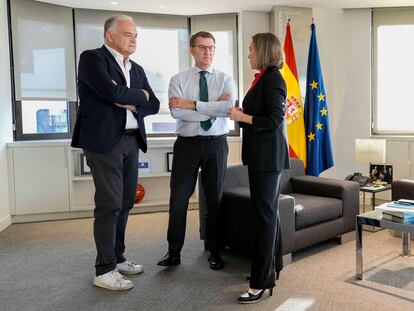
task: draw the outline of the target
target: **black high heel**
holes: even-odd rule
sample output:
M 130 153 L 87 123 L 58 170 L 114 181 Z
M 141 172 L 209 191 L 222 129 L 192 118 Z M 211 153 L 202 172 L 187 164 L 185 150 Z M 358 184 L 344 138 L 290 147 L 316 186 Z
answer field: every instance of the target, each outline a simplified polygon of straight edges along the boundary
M 266 289 L 262 289 L 256 294 L 251 293 L 250 290 L 244 294 L 240 296 L 239 295 L 238 301 L 239 303 L 244 304 L 249 304 L 258 302 L 261 300 L 262 300 L 264 292 L 266 291 Z M 273 287 L 272 287 L 268 289 L 269 291 L 269 297 L 272 296 L 273 292 Z

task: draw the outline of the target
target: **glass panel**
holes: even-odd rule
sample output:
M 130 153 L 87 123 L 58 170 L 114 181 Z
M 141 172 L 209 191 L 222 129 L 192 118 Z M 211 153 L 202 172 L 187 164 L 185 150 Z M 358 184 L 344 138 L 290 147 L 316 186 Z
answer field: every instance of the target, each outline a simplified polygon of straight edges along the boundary
M 143 67 L 147 76 L 150 85 L 160 102 L 160 113 L 144 118 L 147 134 L 154 134 L 175 133 L 176 121 L 171 117 L 168 105 L 168 91 L 169 81 L 172 76 L 188 68 L 189 64 L 188 47 L 188 29 L 181 29 L 147 28 L 137 27 L 138 36 L 137 49 L 135 53 L 130 58 Z M 90 25 L 86 24 L 77 24 L 77 38 L 82 44 L 82 49 L 89 49 L 98 47 L 103 44 L 103 26 Z
M 70 8 L 31 1 L 16 0 L 11 2 L 12 14 L 12 29 L 16 100 L 33 99 L 58 99 L 76 101 L 74 52 L 73 45 L 73 29 L 72 12 Z
M 144 67 L 150 85 L 160 101 L 160 110 L 157 115 L 149 116 L 144 119 L 147 132 L 149 134 L 174 133 L 176 126 L 176 121 L 171 117 L 168 105 L 168 88 L 171 77 L 179 72 L 188 68 L 188 57 L 182 57 L 182 55 L 188 55 L 188 34 L 187 30 L 177 29 L 160 29 L 138 28 L 138 35 L 139 39 L 137 51 L 130 57 L 135 61 Z M 139 42 L 146 42 L 140 46 Z
M 21 98 L 60 98 L 67 99 L 66 86 L 65 53 L 65 48 L 59 48 L 57 43 L 55 48 L 49 48 L 39 42 L 37 47 L 32 46 L 32 42 L 25 37 L 32 36 L 32 31 L 40 33 L 40 38 L 47 38 L 43 31 L 51 32 L 57 37 L 64 37 L 65 33 L 65 26 L 35 21 L 19 20 L 19 29 L 21 29 L 24 35 L 18 38 L 21 49 L 20 68 L 20 77 Z
M 136 20 L 138 36 L 137 51 L 131 58 L 143 67 L 147 75 L 150 84 L 161 104 L 159 113 L 154 116 L 149 116 L 145 118 L 146 129 L 148 134 L 166 134 L 175 132 L 176 122 L 171 116 L 168 107 L 168 87 L 170 78 L 179 72 L 187 69 L 190 65 L 189 46 L 189 32 L 187 26 L 187 17 L 147 14 L 140 14 L 128 12 Z M 233 76 L 237 74 L 236 14 L 229 16 L 214 16 L 214 34 L 217 40 L 217 45 L 215 67 Z M 93 49 L 99 47 L 103 44 L 103 24 L 106 18 L 115 12 L 75 9 L 75 15 L 76 35 L 78 56 L 84 49 Z M 230 129 L 234 130 L 234 122 L 229 121 Z M 209 21 L 211 16 L 205 16 L 204 20 Z M 224 22 L 216 25 L 216 20 Z M 236 84 L 236 95 L 237 93 L 237 82 Z
M 68 107 L 67 102 L 63 101 L 22 101 L 22 118 L 23 134 L 35 134 L 58 133 L 67 133 L 68 131 L 69 120 L 68 113 Z
M 216 45 L 215 55 L 213 64 L 215 68 L 219 70 L 228 74 L 234 79 L 233 70 L 234 61 L 233 60 L 234 55 L 233 46 L 233 31 L 212 31 L 213 36 L 215 37 Z
M 414 60 L 412 56 L 414 53 L 414 42 L 406 39 L 414 37 L 414 25 L 394 25 L 390 26 L 382 26 L 378 27 L 377 46 L 377 92 L 376 96 L 377 102 L 376 116 L 377 124 L 377 130 L 381 132 L 402 132 L 400 133 L 414 132 L 414 124 L 411 117 L 414 113 L 414 107 L 413 100 L 411 96 L 412 84 L 412 79 L 411 75 L 414 70 Z M 397 50 L 398 52 L 398 57 L 394 57 Z
M 234 63 L 233 59 L 234 55 L 233 46 L 233 31 L 212 31 L 212 33 L 215 38 L 216 44 L 216 48 L 214 60 L 213 64 L 214 68 L 226 73 L 231 76 L 234 81 L 233 69 Z M 230 131 L 235 130 L 235 122 L 228 119 L 226 119 Z

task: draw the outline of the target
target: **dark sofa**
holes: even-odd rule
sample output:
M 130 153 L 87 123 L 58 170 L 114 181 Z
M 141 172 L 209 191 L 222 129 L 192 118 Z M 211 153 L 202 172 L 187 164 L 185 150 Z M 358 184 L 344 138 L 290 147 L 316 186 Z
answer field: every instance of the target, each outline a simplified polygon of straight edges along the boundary
M 392 190 L 392 200 L 407 199 L 414 200 L 414 177 L 408 177 L 399 180 L 395 180 L 393 181 L 391 186 Z
M 359 209 L 359 186 L 357 182 L 310 176 L 306 176 L 302 160 L 290 158 L 291 168 L 282 172 L 281 193 L 279 201 L 279 210 L 282 235 L 283 255 L 287 255 L 316 243 L 337 237 L 343 237 L 355 229 L 355 222 Z M 249 185 L 247 167 L 240 165 L 228 166 L 225 180 L 223 196 L 221 201 L 222 221 L 222 239 L 223 245 L 240 251 L 249 252 L 252 244 L 251 235 L 250 213 L 249 209 L 250 199 Z M 205 240 L 205 226 L 204 222 L 205 204 L 205 197 L 202 187 L 201 179 L 199 179 L 200 238 Z M 348 234 L 347 240 L 352 239 L 353 235 Z

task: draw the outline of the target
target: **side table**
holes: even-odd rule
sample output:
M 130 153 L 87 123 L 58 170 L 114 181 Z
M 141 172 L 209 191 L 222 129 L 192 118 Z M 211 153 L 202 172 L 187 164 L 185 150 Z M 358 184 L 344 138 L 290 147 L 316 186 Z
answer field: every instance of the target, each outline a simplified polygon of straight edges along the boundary
M 376 205 L 375 197 L 376 193 L 378 193 L 386 191 L 391 190 L 391 186 L 392 185 L 388 184 L 386 185 L 373 187 L 375 186 L 366 186 L 360 187 L 360 192 L 364 193 L 363 194 L 363 213 L 367 212 L 365 211 L 366 205 L 365 206 L 366 200 L 365 202 L 366 193 L 371 193 L 372 195 L 372 210 L 374 210 Z M 373 226 L 365 226 L 364 229 L 365 230 L 369 231 L 374 232 L 381 230 L 382 230 L 382 228 Z

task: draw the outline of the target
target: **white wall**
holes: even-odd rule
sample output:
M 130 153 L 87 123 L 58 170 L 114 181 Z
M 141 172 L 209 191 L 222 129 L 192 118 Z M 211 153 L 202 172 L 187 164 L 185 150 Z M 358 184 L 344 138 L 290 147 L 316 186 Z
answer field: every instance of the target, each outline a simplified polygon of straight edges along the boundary
M 269 32 L 269 13 L 264 12 L 242 11 L 239 16 L 239 62 L 239 80 L 241 81 L 240 92 L 239 90 L 240 100 L 242 101 L 253 80 L 254 76 L 254 71 L 250 69 L 250 64 L 248 60 L 248 56 L 249 52 L 248 48 L 251 41 L 252 36 L 257 33 L 265 32 Z
M 369 163 L 360 164 L 355 162 L 355 138 L 370 138 L 371 104 L 371 9 L 348 10 L 313 8 L 313 15 L 316 27 L 318 44 L 322 69 L 326 90 L 330 119 L 330 124 L 335 166 L 321 174 L 321 176 L 338 178 L 342 179 L 347 175 L 354 172 L 361 172 L 367 176 L 369 172 Z M 414 174 L 414 142 L 412 138 L 387 138 L 387 163 L 394 166 L 394 180 Z
M 6 143 L 12 141 L 12 122 L 11 99 L 10 73 L 8 68 L 10 68 L 8 44 L 7 7 L 6 0 L 0 0 L 0 68 L 3 68 L 0 72 L 0 231 L 7 227 L 11 222 L 9 207 L 8 167 L 7 162 Z
M 314 9 L 313 14 L 316 27 L 318 44 L 329 110 L 331 133 L 335 163 L 334 167 L 324 172 L 321 176 L 343 178 L 348 174 L 358 171 L 368 174 L 368 164 L 356 164 L 354 153 L 355 149 L 354 144 L 355 138 L 370 138 L 370 94 L 371 30 L 371 14 L 369 9 L 353 10 L 327 9 Z
M 313 15 L 317 32 L 317 38 L 329 109 L 331 133 L 335 163 L 334 167 L 324 172 L 322 176 L 339 178 L 343 179 L 347 174 L 358 171 L 368 174 L 368 164 L 356 164 L 354 153 L 355 149 L 354 144 L 355 138 L 370 138 L 370 96 L 371 82 L 370 78 L 371 46 L 371 9 L 350 10 L 332 9 L 323 9 L 313 8 Z M 247 57 L 249 41 L 252 35 L 258 32 L 269 31 L 271 23 L 276 24 L 271 15 L 267 13 L 242 11 L 240 15 L 240 30 L 241 34 L 240 57 L 240 64 L 242 87 L 241 99 L 251 84 L 253 73 L 249 68 Z M 309 27 L 306 52 L 306 60 L 310 34 Z
M 304 8 L 284 6 L 278 6 L 273 7 L 270 14 L 270 28 L 280 40 L 282 45 L 284 45 L 286 33 L 286 28 L 288 20 L 290 19 L 291 30 L 291 34 L 294 45 L 295 57 L 302 100 L 304 103 L 304 98 L 306 91 L 306 84 L 307 64 L 310 36 L 309 26 L 312 21 L 313 13 L 311 8 Z

